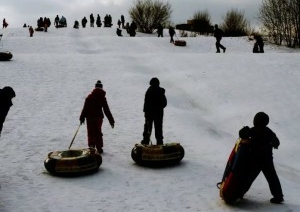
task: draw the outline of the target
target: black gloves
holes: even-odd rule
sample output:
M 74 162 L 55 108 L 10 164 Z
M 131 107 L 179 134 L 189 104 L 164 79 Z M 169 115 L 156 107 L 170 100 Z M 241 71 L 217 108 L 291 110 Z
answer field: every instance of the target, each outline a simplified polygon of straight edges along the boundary
M 85 118 L 81 118 L 81 116 L 79 120 L 80 120 L 80 123 L 81 125 L 84 124 Z

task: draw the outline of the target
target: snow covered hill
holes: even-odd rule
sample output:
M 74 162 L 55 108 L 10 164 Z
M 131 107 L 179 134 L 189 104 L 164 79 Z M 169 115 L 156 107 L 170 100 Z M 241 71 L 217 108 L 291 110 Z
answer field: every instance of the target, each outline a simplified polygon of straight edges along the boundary
M 204 211 L 258 211 L 265 212 L 300 211 L 298 197 L 300 186 L 300 176 L 298 135 L 300 94 L 299 51 L 266 44 L 264 54 L 252 54 L 253 41 L 243 38 L 225 38 L 220 42 L 227 47 L 226 54 L 216 54 L 214 37 L 193 37 L 183 38 L 187 43 L 187 47 L 178 47 L 169 43 L 169 38 L 166 30 L 163 38 L 137 33 L 137 37 L 129 37 L 123 29 L 123 37 L 118 37 L 114 28 L 57 29 L 50 27 L 47 33 L 37 31 L 31 39 L 27 28 L 0 30 L 3 35 L 3 48 L 12 52 L 14 56 L 10 62 L 0 62 L 0 87 L 12 86 L 16 92 L 12 107 L 5 122 L 0 140 L 1 167 L 0 172 L 0 212 L 18 212 L 29 211 L 33 212 L 130 211 Z M 279 149 L 274 151 L 274 161 L 283 188 L 285 203 L 281 205 L 275 205 L 268 203 L 271 196 L 267 183 L 262 174 L 256 180 L 242 203 L 235 206 L 228 206 L 220 199 L 216 185 L 221 179 L 228 156 L 238 136 L 239 129 L 246 125 L 251 126 L 253 117 L 258 111 L 265 111 L 270 117 L 269 127 L 274 130 L 281 142 Z M 87 176 L 72 178 L 62 178 L 51 176 L 45 169 L 43 163 L 49 151 L 67 149 L 79 124 L 79 117 L 85 98 L 93 88 L 98 78 L 102 81 L 107 94 L 107 99 L 116 122 L 115 128 L 111 129 L 106 118 L 103 125 L 104 145 L 103 163 L 97 173 Z M 180 142 L 185 149 L 186 155 L 178 166 L 160 169 L 154 169 L 137 166 L 131 158 L 130 154 L 134 144 L 141 141 L 144 121 L 142 109 L 145 92 L 152 77 L 158 77 L 166 92 L 169 106 L 165 109 L 164 126 L 165 142 Z M 80 129 L 72 148 L 82 148 L 87 146 L 85 124 Z

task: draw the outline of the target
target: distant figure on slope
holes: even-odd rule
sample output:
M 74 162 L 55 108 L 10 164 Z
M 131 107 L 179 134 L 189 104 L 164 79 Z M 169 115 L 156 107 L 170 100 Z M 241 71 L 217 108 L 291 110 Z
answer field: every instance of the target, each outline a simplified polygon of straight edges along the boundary
M 163 143 L 163 123 L 164 109 L 167 105 L 167 100 L 165 94 L 165 89 L 160 87 L 160 83 L 158 79 L 159 78 L 152 78 L 150 81 L 150 86 L 146 92 L 144 102 L 144 107 L 143 109 L 145 120 L 143 136 L 142 144 L 148 145 L 150 141 L 150 138 L 152 130 L 153 123 L 154 123 L 155 131 L 155 136 L 157 144 L 158 145 L 162 145 Z
M 136 33 L 137 25 L 133 20 L 129 27 L 129 33 L 131 37 L 135 37 Z
M 254 42 L 253 53 L 264 53 L 264 43 L 262 37 L 259 35 L 254 35 L 254 39 L 256 40 L 255 44 Z
M 216 39 L 216 46 L 217 52 L 215 53 L 220 53 L 220 47 L 223 51 L 223 53 L 225 53 L 226 49 L 223 45 L 221 45 L 220 41 L 221 41 L 223 34 L 224 34 L 222 30 L 218 28 L 218 26 L 216 23 L 214 32 L 214 36 Z
M 94 27 L 94 24 L 95 20 L 93 15 L 91 12 L 90 17 L 90 27 Z
M 50 28 L 51 23 L 50 19 L 46 17 L 44 17 L 44 22 L 43 20 L 44 26 L 44 32 L 47 32 L 48 28 L 49 26 Z
M 84 17 L 81 22 L 82 24 L 82 28 L 85 28 L 87 23 L 87 21 L 86 17 Z
M 176 33 L 175 34 L 175 30 L 171 25 L 169 28 L 170 42 L 170 43 L 174 43 L 174 41 L 173 37 Z
M 78 29 L 79 27 L 79 22 L 76 20 L 75 20 L 73 28 Z
M 101 18 L 99 14 L 97 16 L 96 23 L 97 27 L 101 27 L 102 23 L 101 22 Z
M 31 26 L 30 25 L 29 30 L 30 37 L 33 37 L 34 31 L 33 27 Z
M 59 19 L 60 21 L 58 14 L 55 18 L 54 23 L 55 27 L 58 28 L 59 23 Z
M 250 163 L 247 169 L 250 173 L 248 177 L 249 177 L 248 185 L 245 185 L 244 190 L 245 194 L 251 186 L 253 181 L 259 174 L 262 171 L 269 185 L 270 190 L 273 197 L 269 202 L 278 204 L 284 202 L 283 195 L 281 185 L 279 179 L 275 170 L 273 159 L 273 154 L 272 152 L 273 148 L 278 149 L 280 144 L 279 140 L 274 132 L 269 128 L 267 126 L 269 122 L 269 116 L 263 112 L 258 112 L 254 117 L 253 123 L 254 127 L 250 128 L 247 126 L 242 128 L 239 132 L 240 138 L 250 140 L 251 150 L 249 161 Z
M 118 27 L 116 33 L 118 36 L 122 36 L 122 30 L 119 28 Z
M 81 113 L 80 118 L 80 123 L 83 124 L 86 118 L 87 122 L 88 145 L 88 146 L 93 148 L 97 147 L 96 148 L 99 153 L 103 153 L 103 139 L 102 126 L 104 115 L 107 117 L 112 128 L 114 128 L 115 122 L 108 105 L 106 98 L 106 93 L 103 89 L 103 86 L 100 80 L 98 80 L 93 91 L 89 94 L 85 100 L 84 106 Z
M 59 21 L 59 27 L 67 27 L 67 21 L 65 17 L 63 15 Z
M 8 24 L 6 21 L 5 17 L 3 20 L 3 28 L 7 28 Z
M 158 37 L 163 37 L 163 27 L 159 22 L 157 29 Z
M 14 91 L 11 87 L 7 86 L 2 89 L 0 89 L 0 135 L 1 137 L 2 127 L 3 129 L 3 124 L 5 121 L 7 115 L 9 111 L 11 106 L 13 105 L 12 102 L 12 98 L 14 98 L 16 96 Z
M 125 20 L 124 15 L 121 15 L 121 18 L 122 28 L 126 27 L 125 26 Z

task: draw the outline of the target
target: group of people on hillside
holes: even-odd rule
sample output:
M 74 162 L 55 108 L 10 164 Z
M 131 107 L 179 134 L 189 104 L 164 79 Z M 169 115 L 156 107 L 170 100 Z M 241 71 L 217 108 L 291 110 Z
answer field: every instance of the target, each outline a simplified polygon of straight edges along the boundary
M 243 184 L 243 194 L 241 194 L 241 198 L 250 188 L 253 181 L 262 171 L 269 185 L 271 193 L 273 196 L 270 200 L 271 203 L 281 204 L 284 200 L 281 185 L 274 166 L 272 148 L 278 149 L 280 143 L 275 133 L 269 128 L 267 126 L 269 122 L 269 116 L 263 112 L 259 112 L 254 116 L 253 123 L 253 127 L 243 127 L 239 132 L 239 137 L 248 140 L 249 144 L 251 147 L 248 161 L 247 174 L 247 178 L 252 179 Z M 87 129 L 87 143 L 90 148 L 95 148 L 99 153 L 103 153 L 103 138 L 102 127 L 104 116 L 106 116 L 112 128 L 115 126 L 115 121 L 107 102 L 106 96 L 106 92 L 103 88 L 102 82 L 98 79 L 92 92 L 86 97 L 79 119 L 81 125 L 86 123 Z M 154 77 L 149 82 L 150 86 L 147 90 L 145 94 L 143 111 L 145 119 L 143 137 L 141 144 L 145 145 L 149 145 L 153 124 L 155 128 L 156 145 L 163 145 L 163 125 L 164 109 L 167 105 L 167 100 L 164 88 L 160 87 L 160 82 L 158 78 Z M 12 100 L 16 95 L 14 90 L 11 87 L 7 86 L 0 90 L 0 136 L 2 130 L 3 124 L 10 108 L 13 105 Z
M 51 23 L 51 22 L 50 18 L 44 17 L 45 18 L 40 17 L 37 21 L 37 27 L 40 29 L 44 30 L 44 32 L 47 32 L 48 27 L 50 27 Z
M 220 53 L 220 49 L 224 50 L 223 51 L 224 54 L 226 50 L 226 48 L 220 42 L 223 36 L 224 32 L 219 28 L 217 24 L 216 24 L 214 28 L 215 28 L 214 32 L 214 36 L 216 39 L 216 46 L 217 52 L 215 53 Z M 254 38 L 255 41 L 253 49 L 253 53 L 264 53 L 264 44 L 263 40 L 261 36 L 255 33 Z
M 98 13 L 96 19 L 95 18 L 93 14 L 94 13 L 91 13 L 89 19 L 90 23 L 90 27 L 94 27 L 95 22 L 97 27 L 101 27 L 102 25 L 102 23 L 100 15 Z M 110 27 L 114 24 L 112 24 L 112 19 L 111 15 L 107 14 L 106 15 L 104 18 L 104 27 Z M 122 28 L 124 28 L 124 26 L 125 20 L 124 15 L 121 15 L 121 20 L 122 21 L 118 20 L 119 29 L 122 23 Z M 81 21 L 82 28 L 85 28 L 88 22 L 88 19 L 84 16 L 82 20 Z M 79 28 L 79 23 L 76 19 L 73 27 L 75 28 Z
M 62 15 L 60 19 L 59 16 L 60 15 L 57 15 L 54 20 L 54 25 L 56 28 L 67 27 L 67 19 L 63 16 Z

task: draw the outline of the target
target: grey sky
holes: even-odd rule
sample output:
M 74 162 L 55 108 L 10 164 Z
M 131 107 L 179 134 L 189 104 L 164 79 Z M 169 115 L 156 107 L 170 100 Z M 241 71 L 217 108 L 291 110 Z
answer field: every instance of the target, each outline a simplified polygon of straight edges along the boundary
M 21 26 L 25 23 L 31 25 L 36 26 L 36 22 L 39 17 L 49 17 L 53 23 L 56 15 L 64 15 L 67 19 L 69 25 L 73 25 L 75 20 L 80 21 L 85 15 L 89 20 L 89 16 L 92 12 L 95 15 L 100 14 L 102 21 L 105 14 L 111 14 L 115 25 L 122 14 L 125 16 L 125 21 L 130 22 L 128 11 L 130 7 L 134 5 L 135 0 L 0 0 L 0 15 L 1 21 L 5 18 L 12 28 Z M 170 3 L 173 11 L 171 19 L 173 24 L 185 23 L 188 19 L 192 18 L 195 12 L 200 11 L 207 10 L 211 16 L 212 24 L 221 23 L 226 12 L 233 8 L 244 12 L 245 16 L 252 26 L 257 25 L 257 14 L 262 1 L 263 0 L 167 0 L 159 0 L 161 1 Z

